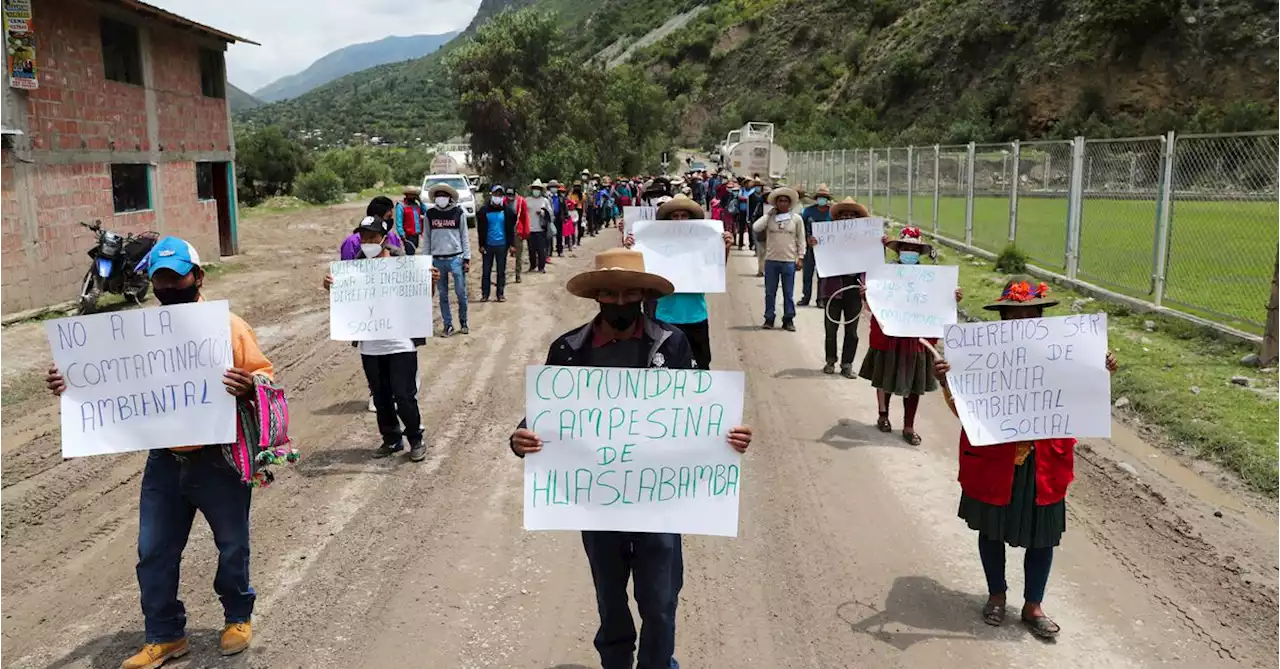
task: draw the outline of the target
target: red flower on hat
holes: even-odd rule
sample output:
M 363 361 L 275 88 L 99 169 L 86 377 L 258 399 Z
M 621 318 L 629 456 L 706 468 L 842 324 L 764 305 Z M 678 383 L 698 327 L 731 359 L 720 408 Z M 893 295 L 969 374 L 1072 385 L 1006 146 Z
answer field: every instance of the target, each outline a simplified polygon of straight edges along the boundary
M 922 234 L 919 228 L 913 227 L 904 227 L 900 234 L 900 239 L 919 242 L 922 238 Z
M 1024 281 L 1011 284 L 1005 288 L 1000 300 L 1018 302 L 1026 302 L 1034 299 L 1046 297 L 1049 291 L 1049 286 L 1043 282 L 1040 283 L 1033 289 L 1030 283 Z

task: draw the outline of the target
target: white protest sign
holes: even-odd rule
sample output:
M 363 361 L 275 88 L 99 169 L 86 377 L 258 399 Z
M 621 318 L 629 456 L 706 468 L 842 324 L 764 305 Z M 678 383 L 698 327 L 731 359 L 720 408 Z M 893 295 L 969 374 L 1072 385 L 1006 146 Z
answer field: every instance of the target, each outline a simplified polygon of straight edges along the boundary
M 812 231 L 817 243 L 813 248 L 818 276 L 822 278 L 860 273 L 872 268 L 884 265 L 884 248 L 881 242 L 884 231 L 883 218 L 857 218 L 813 223 Z
M 233 364 L 229 308 L 226 300 L 166 306 L 60 319 L 47 322 L 45 328 L 54 360 L 67 386 L 61 397 L 62 457 L 75 457 L 172 447 L 229 443 L 236 441 L 236 399 L 224 390 L 223 375 Z
M 631 234 L 634 229 L 634 225 L 637 221 L 646 220 L 655 220 L 657 216 L 657 206 L 623 206 L 623 212 L 624 234 Z
M 677 293 L 723 293 L 726 289 L 726 262 L 722 222 L 710 220 L 693 220 L 661 221 L 643 220 L 636 222 L 633 233 L 635 240 L 633 250 L 640 251 L 644 256 L 646 271 L 662 276 L 672 282 Z
M 430 256 L 415 255 L 331 262 L 330 270 L 334 280 L 330 292 L 330 323 L 331 339 L 339 341 L 364 341 L 394 339 L 423 338 L 432 336 L 432 313 L 431 274 L 432 260 Z
M 742 457 L 727 444 L 728 431 L 741 423 L 745 383 L 743 372 L 626 368 L 529 366 L 526 375 L 526 413 L 529 426 L 544 442 L 541 452 L 525 456 L 524 523 L 527 530 L 605 530 L 737 536 Z
M 873 314 L 885 334 L 894 337 L 920 337 L 937 338 L 942 336 L 945 326 L 957 322 L 955 293 L 958 283 L 958 267 L 888 264 L 868 269 L 865 276 L 866 297 Z
M 987 445 L 1050 438 L 1083 437 L 1110 437 L 1110 375 L 1104 366 L 1107 349 L 1107 319 L 1104 313 L 1049 318 L 1021 319 L 950 325 L 945 332 L 945 354 L 952 367 L 947 378 L 962 425 L 972 445 Z

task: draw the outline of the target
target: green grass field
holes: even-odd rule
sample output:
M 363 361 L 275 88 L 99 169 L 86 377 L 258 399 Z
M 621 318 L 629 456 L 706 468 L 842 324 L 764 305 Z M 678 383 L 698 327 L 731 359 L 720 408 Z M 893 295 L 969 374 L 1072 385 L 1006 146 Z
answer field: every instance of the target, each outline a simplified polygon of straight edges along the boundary
M 1164 305 L 1247 331 L 1260 332 L 1276 257 L 1280 206 L 1275 202 L 1175 201 L 1171 222 Z M 1154 300 L 1153 263 L 1158 210 L 1156 201 L 1086 198 L 1083 204 L 1078 278 L 1111 290 L 1147 300 Z M 1056 272 L 1065 272 L 1067 199 L 1023 197 L 1019 198 L 1016 243 L 1037 265 Z M 979 197 L 974 200 L 973 243 L 980 248 L 997 253 L 1008 243 L 1009 199 L 1002 197 Z M 946 237 L 964 240 L 965 198 L 942 197 L 938 207 L 938 231 Z M 875 197 L 874 212 L 904 222 L 907 216 L 907 197 L 896 192 L 892 198 Z M 933 196 L 917 194 L 912 204 L 912 222 L 928 231 L 932 229 Z

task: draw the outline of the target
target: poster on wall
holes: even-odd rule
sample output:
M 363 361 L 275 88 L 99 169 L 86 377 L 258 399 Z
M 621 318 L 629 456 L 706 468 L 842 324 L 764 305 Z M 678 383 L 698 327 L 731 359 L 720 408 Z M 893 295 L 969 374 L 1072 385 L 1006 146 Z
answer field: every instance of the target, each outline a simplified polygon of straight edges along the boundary
M 38 89 L 36 57 L 36 41 L 31 12 L 31 0 L 4 0 L 3 11 L 5 22 L 9 80 L 10 87 L 28 90 Z

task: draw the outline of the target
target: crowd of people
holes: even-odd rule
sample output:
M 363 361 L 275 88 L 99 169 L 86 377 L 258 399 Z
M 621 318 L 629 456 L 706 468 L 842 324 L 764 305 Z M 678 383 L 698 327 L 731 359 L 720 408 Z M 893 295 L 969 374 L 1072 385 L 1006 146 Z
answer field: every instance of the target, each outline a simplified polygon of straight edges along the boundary
M 876 428 L 891 433 L 890 399 L 903 398 L 902 439 L 915 446 L 923 440 L 913 427 L 921 396 L 941 387 L 947 404 L 956 410 L 945 379 L 950 366 L 935 350 L 936 341 L 887 336 L 866 309 L 863 275 L 823 277 L 814 285 L 814 223 L 868 217 L 871 212 L 850 197 L 837 202 L 824 184 L 813 191 L 718 173 L 691 172 L 679 177 L 609 177 L 583 170 L 569 185 L 537 179 L 523 187 L 490 183 L 475 219 L 476 244 L 482 256 L 479 302 L 506 302 L 508 269 L 515 283 L 580 247 L 584 239 L 618 227 L 621 246 L 596 254 L 593 267 L 568 279 L 567 293 L 596 303 L 596 315 L 550 342 L 547 365 L 711 369 L 715 346 L 705 293 L 677 293 L 669 280 L 646 270 L 644 257 L 621 224 L 625 206 L 652 206 L 656 221 L 711 220 L 722 222 L 726 263 L 733 248 L 754 250 L 764 286 L 764 331 L 776 326 L 778 291 L 782 293 L 781 328 L 795 333 L 797 308 L 813 304 L 824 311 L 824 373 L 866 379 L 877 396 Z M 249 582 L 249 512 L 251 491 L 217 445 L 152 450 L 142 476 L 137 569 L 146 636 L 142 651 L 122 663 L 123 669 L 150 669 L 189 652 L 184 608 L 178 597 L 178 568 L 196 510 L 208 519 L 219 555 L 214 587 L 226 612 L 220 652 L 235 655 L 251 643 L 254 591 Z M 1023 622 L 1037 637 L 1054 638 L 1060 627 L 1041 609 L 1054 551 L 1065 530 L 1065 494 L 1071 481 L 1074 439 L 1049 439 L 974 448 L 962 430 L 959 443 L 960 516 L 978 535 L 978 551 L 990 594 L 980 618 L 996 626 L 1006 618 L 1005 545 L 1026 548 Z M 600 622 L 594 643 L 605 669 L 674 668 L 676 611 L 685 570 L 679 534 L 583 531 L 582 540 L 595 588 Z M 375 197 L 351 233 L 337 244 L 339 261 L 429 253 L 432 259 L 431 284 L 439 300 L 443 337 L 469 334 L 467 282 L 473 253 L 468 221 L 451 186 L 406 187 L 401 201 Z M 381 440 L 370 456 L 383 459 L 407 449 L 411 461 L 425 460 L 426 448 L 417 395 L 420 384 L 417 353 L 426 338 L 356 342 Z M 204 273 L 194 247 L 170 236 L 156 243 L 147 266 L 160 304 L 199 302 Z M 234 364 L 225 374 L 226 392 L 248 398 L 256 385 L 273 383 L 274 371 L 245 321 L 231 315 Z M 1014 276 L 988 308 L 1005 319 L 1036 318 L 1055 303 L 1044 284 Z M 914 264 L 938 257 L 917 229 L 908 227 L 880 241 L 895 263 Z M 544 441 L 522 421 L 510 436 L 507 447 L 521 458 L 541 451 Z M 744 453 L 752 443 L 753 429 L 743 424 L 727 431 L 726 447 Z M 855 373 L 859 319 L 867 317 L 871 345 Z M 628 605 L 627 587 L 632 580 L 642 625 L 639 636 Z M 55 366 L 47 374 L 48 388 L 57 395 L 67 387 Z M 798 274 L 802 297 L 793 299 Z M 1115 370 L 1115 359 L 1108 353 L 1106 367 Z

